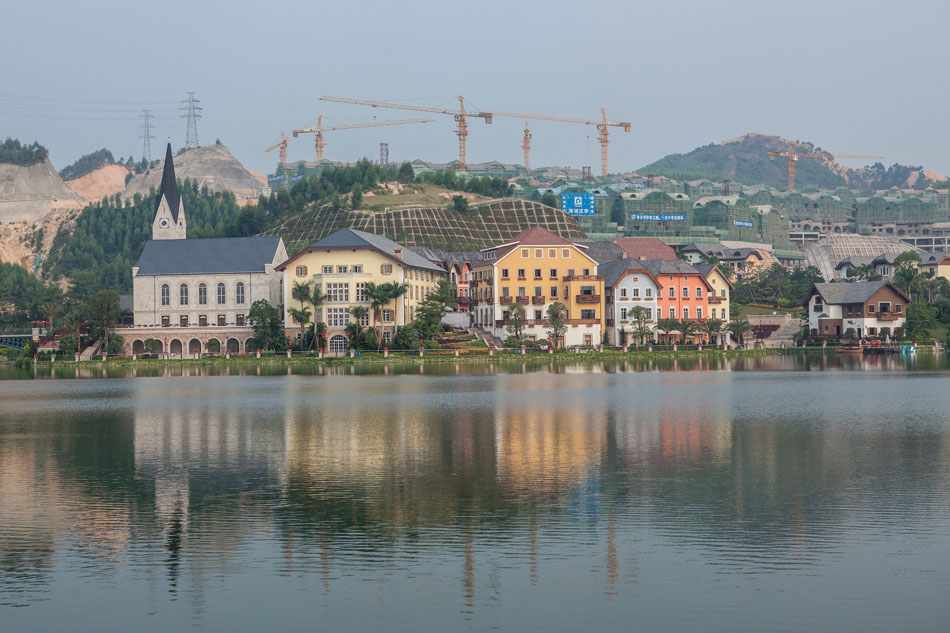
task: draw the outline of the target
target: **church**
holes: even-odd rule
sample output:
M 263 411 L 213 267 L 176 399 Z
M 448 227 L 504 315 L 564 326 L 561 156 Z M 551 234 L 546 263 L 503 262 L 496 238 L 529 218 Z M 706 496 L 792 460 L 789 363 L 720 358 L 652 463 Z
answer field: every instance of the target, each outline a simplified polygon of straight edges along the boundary
M 116 330 L 123 338 L 123 349 L 126 354 L 143 354 L 160 342 L 160 352 L 174 358 L 195 358 L 206 352 L 241 354 L 256 350 L 252 329 L 247 320 L 251 305 L 259 299 L 265 299 L 282 313 L 282 274 L 275 270 L 288 256 L 281 237 L 264 237 L 188 239 L 186 211 L 176 182 L 171 145 L 169 141 L 152 224 L 152 239 L 147 242 L 136 266 L 132 267 L 133 285 L 133 326 Z

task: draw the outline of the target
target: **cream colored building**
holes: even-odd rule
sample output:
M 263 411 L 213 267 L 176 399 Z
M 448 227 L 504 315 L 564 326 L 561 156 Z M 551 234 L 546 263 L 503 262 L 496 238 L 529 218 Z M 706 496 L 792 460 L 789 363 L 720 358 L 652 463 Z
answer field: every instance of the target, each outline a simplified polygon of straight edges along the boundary
M 363 327 L 374 326 L 381 329 L 382 343 L 390 342 L 397 328 L 414 321 L 416 308 L 437 286 L 445 271 L 440 267 L 399 244 L 385 237 L 352 229 L 342 229 L 322 239 L 277 267 L 283 273 L 284 321 L 288 336 L 299 335 L 300 324 L 290 317 L 287 308 L 301 308 L 300 302 L 293 299 L 294 285 L 310 282 L 320 286 L 327 300 L 308 323 L 315 321 L 326 323 L 328 352 L 335 353 L 346 351 L 348 344 L 344 329 L 354 319 L 350 311 L 355 306 L 365 306 L 370 313 L 362 322 Z M 367 282 L 379 285 L 393 282 L 406 285 L 407 292 L 381 309 L 379 323 L 374 323 L 369 298 L 365 292 Z
M 709 284 L 710 288 L 707 299 L 708 305 L 708 318 L 720 320 L 725 324 L 730 321 L 730 307 L 731 293 L 735 286 L 715 264 L 698 264 L 694 266 L 703 276 Z

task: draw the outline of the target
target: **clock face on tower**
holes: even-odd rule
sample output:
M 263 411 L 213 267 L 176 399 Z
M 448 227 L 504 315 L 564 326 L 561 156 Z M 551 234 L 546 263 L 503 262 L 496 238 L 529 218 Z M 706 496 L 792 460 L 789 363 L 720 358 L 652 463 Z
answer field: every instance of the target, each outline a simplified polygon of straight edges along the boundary
M 166 218 L 162 218 L 159 223 L 159 227 L 163 229 L 167 229 L 169 226 L 169 220 Z

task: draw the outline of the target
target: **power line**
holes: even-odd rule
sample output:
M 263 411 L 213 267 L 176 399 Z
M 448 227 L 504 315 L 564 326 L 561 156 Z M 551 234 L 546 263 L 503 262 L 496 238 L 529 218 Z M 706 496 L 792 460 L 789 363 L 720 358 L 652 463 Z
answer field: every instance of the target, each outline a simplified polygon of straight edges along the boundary
M 151 119 L 151 110 L 144 110 L 142 115 L 143 121 L 142 130 L 143 128 L 143 133 L 139 138 L 143 138 L 143 157 L 146 161 L 151 162 L 150 144 L 150 140 L 154 138 L 151 134 L 150 117 Z
M 185 148 L 196 147 L 200 147 L 198 139 L 197 128 L 197 121 L 201 116 L 202 108 L 198 105 L 200 102 L 195 96 L 196 92 L 188 92 L 188 98 L 181 102 L 188 104 L 180 109 L 187 113 L 182 117 L 187 119 L 186 132 Z

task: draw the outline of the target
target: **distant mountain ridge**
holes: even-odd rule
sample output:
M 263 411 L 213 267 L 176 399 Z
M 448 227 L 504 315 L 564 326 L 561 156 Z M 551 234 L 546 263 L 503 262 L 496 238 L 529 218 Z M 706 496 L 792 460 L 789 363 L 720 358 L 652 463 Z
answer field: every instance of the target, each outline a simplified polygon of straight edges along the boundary
M 699 147 L 686 154 L 671 154 L 637 170 L 640 175 L 658 175 L 682 181 L 706 179 L 719 182 L 726 180 L 748 185 L 763 184 L 783 190 L 787 185 L 787 160 L 783 158 L 769 159 L 769 152 L 786 152 L 790 141 L 775 135 L 750 133 L 737 138 Z M 896 164 L 886 168 L 879 162 L 866 168 L 853 168 L 839 163 L 833 159 L 810 158 L 796 161 L 796 187 L 816 187 L 829 189 L 844 187 L 870 190 L 913 185 L 920 188 L 922 183 L 935 181 L 934 172 L 925 172 L 922 167 Z M 791 141 L 795 153 L 834 153 L 810 142 Z

